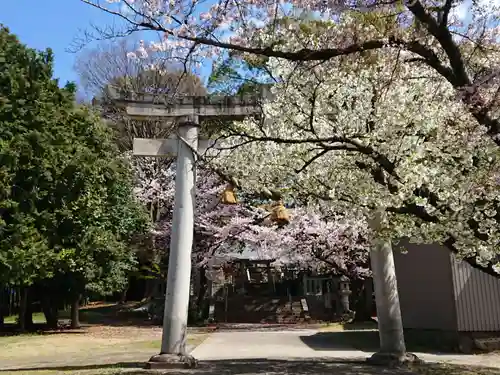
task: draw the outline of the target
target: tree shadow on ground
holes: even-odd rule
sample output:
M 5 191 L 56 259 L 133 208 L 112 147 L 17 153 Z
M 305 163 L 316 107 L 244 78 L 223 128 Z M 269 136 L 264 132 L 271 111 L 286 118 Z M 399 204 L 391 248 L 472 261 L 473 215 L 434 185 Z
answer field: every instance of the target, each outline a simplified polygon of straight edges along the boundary
M 6 337 L 26 335 L 45 335 L 68 334 L 85 334 L 85 331 L 81 329 L 72 329 L 70 330 L 64 327 L 61 327 L 57 329 L 49 328 L 47 324 L 41 323 L 37 323 L 32 326 L 28 329 L 24 331 L 20 331 L 19 326 L 14 323 L 5 323 L 0 329 L 0 337 Z
M 377 322 L 374 320 L 369 320 L 367 321 L 356 321 L 349 323 L 344 324 L 343 323 L 342 328 L 347 331 L 356 330 L 377 330 L 378 328 Z
M 318 375 L 323 374 L 350 375 L 409 375 L 415 373 L 408 368 L 387 368 L 371 366 L 361 361 L 345 361 L 326 359 L 319 359 L 313 360 L 309 359 L 283 360 L 274 360 L 259 358 L 261 359 L 233 360 L 223 360 L 201 361 L 197 369 L 182 370 L 163 370 L 164 373 L 173 374 L 216 375 L 234 375 L 271 374 Z M 0 370 L 1 375 L 3 371 L 7 372 L 48 371 L 58 371 L 62 372 L 92 370 L 108 370 L 105 374 L 113 374 L 113 368 L 117 370 L 116 374 L 121 374 L 120 369 L 127 369 L 126 373 L 130 375 L 141 374 L 157 374 L 158 372 L 143 369 L 144 363 L 126 362 L 112 364 L 94 365 L 27 368 Z
M 153 327 L 157 326 L 148 318 L 147 312 L 133 310 L 141 303 L 135 302 L 123 305 L 121 304 L 109 304 L 85 307 L 80 309 L 80 323 L 82 328 L 89 325 L 94 326 L 101 325 L 113 327 Z M 0 328 L 0 336 L 13 336 L 21 334 L 34 334 L 85 333 L 82 329 L 74 329 L 70 327 L 69 311 L 61 311 L 59 318 L 59 327 L 56 329 L 50 327 L 45 323 L 36 322 L 23 332 L 19 331 L 19 326 L 15 323 L 6 322 Z
M 196 369 L 182 370 L 162 370 L 161 373 L 170 374 L 215 375 L 249 375 L 270 374 L 279 375 L 283 374 L 306 375 L 321 375 L 325 374 L 346 375 L 471 375 L 500 375 L 500 369 L 481 367 L 460 366 L 436 364 L 422 364 L 409 367 L 392 368 L 376 366 L 371 366 L 361 361 L 345 361 L 319 358 L 314 360 L 298 358 L 294 360 L 273 360 L 261 358 L 257 359 L 237 360 L 224 360 L 202 361 Z M 143 370 L 144 363 L 132 362 L 119 362 L 113 364 L 70 366 L 27 368 L 0 370 L 0 375 L 4 372 L 12 373 L 17 372 L 21 373 L 28 372 L 60 371 L 64 373 L 75 371 L 95 370 L 95 374 L 117 375 L 121 374 L 136 375 L 156 375 L 160 373 L 156 370 Z
M 31 371 L 75 371 L 94 370 L 111 369 L 115 368 L 120 369 L 142 369 L 146 363 L 143 362 L 119 362 L 115 363 L 101 364 L 79 365 L 59 365 L 49 366 L 41 365 L 33 367 L 25 366 L 27 367 L 0 369 L 0 375 L 3 372 L 17 372 L 21 373 Z
M 320 332 L 313 335 L 299 337 L 302 342 L 314 350 L 319 351 L 337 351 L 357 349 L 366 352 L 376 352 L 379 348 L 379 335 L 377 330 L 364 330 L 350 331 L 344 331 Z M 444 353 L 460 354 L 454 342 L 449 337 L 445 337 L 438 332 L 418 331 L 409 330 L 405 332 L 405 338 L 407 350 L 411 352 L 430 353 L 435 353 L 446 354 Z
M 140 303 L 135 303 L 126 305 L 116 304 L 84 308 L 80 309 L 80 319 L 82 323 L 97 325 L 120 326 L 135 326 L 139 327 L 146 326 L 155 326 L 149 318 L 146 311 L 134 311 L 134 308 L 140 306 Z

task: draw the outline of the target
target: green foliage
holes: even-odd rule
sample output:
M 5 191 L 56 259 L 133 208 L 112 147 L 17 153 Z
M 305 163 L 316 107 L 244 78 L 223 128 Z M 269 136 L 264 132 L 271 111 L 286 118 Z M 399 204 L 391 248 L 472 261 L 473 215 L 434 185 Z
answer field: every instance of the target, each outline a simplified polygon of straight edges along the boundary
M 237 61 L 233 58 L 229 57 L 214 65 L 212 72 L 208 79 L 208 87 L 215 95 L 219 94 L 229 94 L 237 90 L 237 85 L 242 84 L 239 82 L 243 79 L 241 75 L 238 71 Z
M 270 83 L 269 76 L 266 71 L 266 67 L 267 59 L 260 56 L 253 56 L 249 55 L 241 56 L 232 54 L 224 57 L 219 62 L 215 63 L 211 74 L 208 80 L 208 87 L 211 93 L 215 95 L 238 95 L 247 93 L 250 94 L 257 92 L 261 85 Z
M 74 96 L 76 89 L 73 83 L 61 89 L 52 77 L 53 56 L 50 50 L 38 52 L 23 45 L 6 28 L 0 28 L 0 37 L 0 282 L 28 285 L 40 279 L 49 278 L 58 273 L 68 274 L 72 281 L 71 289 L 88 288 L 108 293 L 121 288 L 126 281 L 126 273 L 133 268 L 135 261 L 131 243 L 135 235 L 144 231 L 148 224 L 144 210 L 133 198 L 131 173 L 128 163 L 120 158 L 109 129 L 88 108 L 75 106 Z

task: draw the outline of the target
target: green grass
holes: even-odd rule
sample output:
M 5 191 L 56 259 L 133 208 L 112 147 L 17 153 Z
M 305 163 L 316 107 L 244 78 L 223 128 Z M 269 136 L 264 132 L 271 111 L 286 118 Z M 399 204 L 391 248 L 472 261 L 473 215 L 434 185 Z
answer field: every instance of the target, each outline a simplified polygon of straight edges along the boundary
M 32 314 L 34 323 L 42 324 L 46 323 L 46 320 L 44 314 L 41 312 L 37 312 Z M 4 318 L 4 322 L 8 324 L 12 324 L 16 323 L 18 316 L 19 315 L 12 315 Z
M 100 324 L 107 320 L 114 319 L 126 318 L 127 316 L 127 306 L 133 306 L 137 302 L 132 302 L 124 306 L 116 304 L 108 304 L 103 306 L 93 307 L 82 307 L 80 310 L 80 321 L 84 323 L 95 324 Z M 44 314 L 41 312 L 36 312 L 32 314 L 33 318 L 33 323 L 38 324 L 45 324 L 46 320 Z M 61 310 L 59 313 L 59 319 L 63 320 L 70 319 L 70 310 Z M 15 324 L 19 315 L 12 315 L 4 318 L 4 322 L 8 324 Z
M 158 339 L 156 340 L 141 341 L 134 343 L 134 347 L 136 348 L 149 349 L 157 349 L 161 347 L 161 340 Z
M 25 370 L 10 370 L 0 371 L 0 375 L 36 375 L 68 374 L 72 375 L 113 374 L 130 373 L 130 371 L 139 371 L 144 363 L 153 354 L 158 353 L 161 346 L 161 339 L 148 339 L 149 329 L 140 332 L 141 329 L 133 328 L 112 328 L 118 335 L 109 335 L 105 333 L 96 337 L 89 333 L 73 334 L 65 333 L 46 335 L 21 335 L 13 337 L 0 337 L 0 368 L 4 366 L 20 368 L 33 368 Z M 209 336 L 206 334 L 188 334 L 187 345 L 194 347 L 202 343 Z M 29 352 L 29 360 L 25 357 Z

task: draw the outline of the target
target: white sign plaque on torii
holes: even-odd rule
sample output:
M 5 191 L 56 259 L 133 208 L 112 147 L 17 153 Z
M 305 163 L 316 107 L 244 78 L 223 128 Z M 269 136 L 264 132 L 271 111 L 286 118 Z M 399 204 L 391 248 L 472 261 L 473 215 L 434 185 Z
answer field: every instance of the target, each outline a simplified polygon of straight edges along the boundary
M 147 368 L 166 368 L 181 364 L 182 365 L 196 366 L 196 360 L 186 354 L 186 342 L 191 274 L 191 254 L 193 242 L 195 198 L 195 150 L 202 153 L 215 142 L 211 140 L 199 139 L 198 133 L 199 125 L 204 119 L 215 118 L 230 120 L 241 120 L 250 115 L 261 115 L 260 100 L 269 95 L 266 91 L 258 95 L 251 96 L 189 97 L 180 97 L 168 103 L 158 103 L 159 96 L 131 93 L 129 98 L 114 97 L 114 102 L 123 107 L 130 118 L 141 119 L 153 118 L 178 121 L 177 137 L 166 139 L 153 139 L 135 138 L 133 146 L 133 154 L 139 156 L 161 157 L 177 154 L 174 206 L 168 270 L 161 350 L 160 354 L 153 356 L 148 363 Z

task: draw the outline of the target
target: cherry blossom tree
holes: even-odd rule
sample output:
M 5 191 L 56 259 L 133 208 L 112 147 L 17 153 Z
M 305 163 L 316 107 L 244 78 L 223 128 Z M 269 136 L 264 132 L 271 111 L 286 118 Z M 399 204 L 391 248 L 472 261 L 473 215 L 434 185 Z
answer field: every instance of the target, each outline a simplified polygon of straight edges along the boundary
M 382 235 L 394 239 L 410 236 L 413 241 L 443 243 L 473 266 L 498 277 L 499 258 L 498 247 L 499 239 L 497 210 L 498 182 L 498 148 L 489 135 L 487 127 L 478 125 L 470 111 L 457 101 L 454 87 L 426 66 L 409 69 L 397 61 L 406 57 L 401 51 L 381 50 L 368 52 L 363 58 L 345 57 L 323 63 L 294 63 L 281 59 L 269 59 L 266 69 L 279 80 L 273 87 L 274 98 L 263 106 L 264 120 L 250 119 L 225 129 L 225 153 L 218 155 L 221 168 L 240 173 L 239 177 L 251 188 L 258 189 L 262 184 L 292 190 L 295 195 L 306 192 L 317 198 L 329 201 L 334 210 L 355 211 L 368 217 L 374 208 L 382 208 L 389 213 Z M 317 40 L 317 32 L 300 31 L 301 24 L 287 23 L 283 29 L 291 30 L 287 40 L 294 44 L 293 38 Z M 242 162 L 248 155 L 254 155 L 252 165 Z M 309 27 L 322 27 L 320 22 Z
M 257 224 L 253 218 L 232 217 L 223 227 L 214 228 L 213 232 L 218 238 L 223 239 L 226 246 L 240 245 L 256 252 L 265 259 L 275 259 L 275 266 L 295 266 L 305 270 L 309 269 L 320 273 L 331 273 L 347 276 L 351 279 L 364 279 L 370 275 L 368 264 L 368 251 L 371 233 L 366 222 L 340 215 L 326 219 L 312 209 L 295 208 L 290 210 L 291 219 L 289 224 L 281 228 L 261 223 Z M 226 247 L 223 251 L 232 251 Z
M 291 220 L 287 226 L 277 227 L 270 218 L 270 212 L 242 192 L 238 204 L 225 204 L 221 202 L 221 194 L 227 185 L 218 175 L 208 168 L 199 168 L 197 172 L 197 183 L 195 227 L 195 239 L 193 256 L 198 265 L 203 265 L 213 255 L 231 260 L 231 256 L 246 247 L 264 259 L 274 259 L 277 266 L 297 266 L 305 269 L 309 268 L 319 272 L 332 272 L 352 278 L 366 278 L 370 273 L 367 265 L 370 234 L 366 221 L 361 221 L 352 216 L 338 215 L 324 219 L 315 207 L 290 209 Z M 154 206 L 160 209 L 160 218 L 154 229 L 156 247 L 166 253 L 169 246 L 174 192 L 175 166 L 172 162 L 167 168 L 158 169 L 156 165 L 159 159 L 134 157 L 130 160 L 133 163 L 137 179 L 135 192 L 140 201 L 149 207 Z
M 217 52 L 213 47 L 227 48 L 244 53 L 250 53 L 283 60 L 304 62 L 331 59 L 333 65 L 348 61 L 362 64 L 378 50 L 395 58 L 396 64 L 392 64 L 395 70 L 406 71 L 408 75 L 426 74 L 439 84 L 447 88 L 448 103 L 456 107 L 463 119 L 459 122 L 449 118 L 444 122 L 446 129 L 452 127 L 451 133 L 459 134 L 462 129 L 455 124 L 476 121 L 496 144 L 499 111 L 498 100 L 499 90 L 496 71 L 499 62 L 498 33 L 498 5 L 482 2 L 472 5 L 472 22 L 460 23 L 459 11 L 468 4 L 447 2 L 439 9 L 426 9 L 422 3 L 414 1 L 401 8 L 397 16 L 388 17 L 388 11 L 372 9 L 365 15 L 357 16 L 349 12 L 338 12 L 338 4 L 323 4 L 320 10 L 314 2 L 293 2 L 289 12 L 285 6 L 278 5 L 274 10 L 257 1 L 247 8 L 240 3 L 214 4 L 210 12 L 200 13 L 199 19 L 195 19 L 197 3 L 193 3 L 188 12 L 181 13 L 182 2 L 147 1 L 119 2 L 124 7 L 120 9 L 106 8 L 101 4 L 94 5 L 118 14 L 129 23 L 130 31 L 137 29 L 153 29 L 164 33 L 165 39 L 158 44 L 140 44 L 139 55 L 145 56 L 150 51 L 172 48 L 181 54 L 189 50 L 189 56 L 201 56 L 205 53 Z M 463 252 L 470 252 L 472 241 L 479 246 L 480 258 L 466 254 L 473 264 L 485 268 L 489 258 L 495 260 L 495 253 L 486 254 L 484 243 L 476 241 L 487 236 L 490 248 L 497 242 L 496 237 L 486 233 L 491 229 L 479 228 L 478 219 L 481 215 L 486 216 L 480 222 L 492 228 L 494 224 L 491 216 L 469 212 L 474 219 L 470 230 L 474 233 L 461 243 L 454 234 L 441 233 L 439 240 L 453 244 L 453 248 Z M 304 37 L 304 23 L 289 23 L 284 26 L 275 20 L 280 18 L 297 16 L 297 9 L 311 11 L 322 10 L 325 18 L 336 16 L 339 22 L 329 22 L 309 30 L 309 37 Z M 393 167 L 383 158 L 377 158 L 382 171 L 391 175 Z M 234 38 L 228 43 L 219 42 L 209 35 L 217 32 Z M 235 33 L 236 26 L 240 26 L 239 37 L 246 40 L 245 46 L 236 44 Z M 431 107 L 437 96 L 426 95 L 432 101 L 422 104 Z M 395 98 L 399 96 L 393 85 L 387 85 Z M 303 75 L 311 76 L 316 74 L 302 68 Z M 425 217 L 435 229 L 435 218 Z M 437 207 L 427 207 L 426 213 L 435 211 Z M 492 215 L 491 205 L 487 205 L 486 210 Z M 349 47 L 335 49 L 338 44 Z M 409 97 L 416 94 L 405 90 Z M 308 68 L 317 63 L 305 63 Z M 428 201 L 432 197 L 418 197 Z M 390 76 L 389 68 L 383 72 Z M 487 268 L 491 272 L 494 262 Z M 408 204 L 420 206 L 415 201 Z M 329 5 L 334 7 L 327 13 Z M 485 199 L 479 196 L 476 201 Z M 463 150 L 457 142 L 456 147 Z
M 361 2 L 304 0 L 283 1 L 255 0 L 250 2 L 228 1 L 215 2 L 209 6 L 204 1 L 182 0 L 106 0 L 81 0 L 92 6 L 115 15 L 123 22 L 121 29 L 98 29 L 99 37 L 108 37 L 146 31 L 159 32 L 163 39 L 149 43 L 143 42 L 135 52 L 131 51 L 130 56 L 145 57 L 151 52 L 168 50 L 172 59 L 200 63 L 221 54 L 220 49 L 243 53 L 285 59 L 292 61 L 323 61 L 341 56 L 352 55 L 356 58 L 367 51 L 379 49 L 402 50 L 410 57 L 399 62 L 411 69 L 426 66 L 450 84 L 460 96 L 456 100 L 464 105 L 478 123 L 486 127 L 489 135 L 500 146 L 500 124 L 498 116 L 500 54 L 498 47 L 500 5 L 497 0 L 444 0 L 438 3 L 423 0 L 395 1 L 381 1 L 373 0 Z M 328 28 L 320 30 L 324 43 L 316 43 L 295 39 L 293 43 L 283 37 L 286 32 L 275 28 L 277 19 L 299 17 L 320 18 L 333 21 Z M 340 26 L 336 21 L 351 10 L 365 12 L 369 17 L 358 18 Z M 391 27 L 383 27 L 389 14 L 394 15 Z M 255 38 L 264 32 L 266 38 Z M 273 32 L 269 33 L 267 27 L 271 27 Z
M 347 276 L 352 280 L 363 279 L 371 275 L 368 265 L 368 247 L 371 233 L 366 222 L 358 220 L 354 217 L 345 215 L 325 218 L 318 214 L 318 207 L 296 208 L 289 210 L 290 218 L 288 225 L 277 225 L 272 219 L 272 212 L 268 205 L 262 205 L 262 200 L 258 197 L 238 192 L 239 203 L 235 204 L 224 204 L 221 200 L 221 194 L 228 186 L 220 176 L 211 169 L 202 166 L 197 169 L 196 209 L 194 235 L 193 262 L 199 270 L 201 278 L 200 288 L 192 306 L 197 315 L 201 312 L 207 289 L 206 272 L 213 257 L 223 262 L 230 262 L 241 257 L 240 252 L 248 250 L 254 259 L 273 260 L 274 266 L 279 268 L 297 267 L 302 269 Z M 170 242 L 172 213 L 174 192 L 175 164 L 168 158 L 162 162 L 163 168 L 158 168 L 160 159 L 132 157 L 130 160 L 134 167 L 137 179 L 135 192 L 140 201 L 149 208 L 158 208 L 156 223 L 153 232 L 153 240 L 150 257 L 159 265 L 165 263 Z M 161 306 L 153 305 L 153 316 L 160 314 Z M 160 275 L 166 271 L 159 268 Z
M 383 213 L 373 226 L 377 231 L 377 246 L 390 262 L 390 241 L 408 237 L 417 242 L 438 242 L 444 244 L 475 267 L 498 277 L 500 262 L 498 250 L 498 148 L 485 126 L 479 125 L 475 115 L 457 99 L 456 88 L 425 65 L 409 69 L 398 60 L 411 58 L 405 51 L 382 49 L 365 53 L 361 57 L 347 56 L 323 62 L 295 62 L 270 58 L 266 64 L 269 74 L 274 77 L 273 98 L 263 105 L 262 119 L 249 119 L 226 129 L 224 151 L 219 155 L 221 166 L 240 173 L 239 177 L 251 188 L 257 189 L 264 184 L 302 194 L 306 191 L 312 196 L 329 202 L 333 211 L 355 212 L 369 220 L 373 214 Z M 400 314 L 393 314 L 386 322 L 391 328 L 380 325 L 382 355 L 399 361 L 407 359 Z M 297 24 L 286 20 L 275 29 L 287 30 L 289 36 L 282 38 L 292 44 L 299 41 L 322 44 L 322 35 L 307 28 L 322 29 L 324 23 Z M 391 301 L 378 298 L 390 293 L 394 295 L 392 306 L 387 311 L 399 311 L 395 278 L 391 285 L 384 285 L 385 275 L 380 275 L 375 287 L 386 289 L 377 293 L 377 306 L 381 300 L 388 308 Z M 242 163 L 251 154 L 257 167 Z M 349 17 L 345 15 L 342 21 L 350 23 Z
M 161 41 L 149 44 L 142 42 L 137 51 L 129 53 L 131 58 L 145 57 L 156 51 L 169 50 L 172 58 L 194 61 L 220 54 L 220 48 L 238 53 L 257 55 L 271 60 L 271 64 L 299 62 L 301 77 L 317 81 L 317 73 L 311 70 L 313 66 L 322 69 L 318 61 L 328 61 L 335 66 L 364 64 L 374 56 L 383 56 L 394 64 L 384 64 L 385 87 L 372 94 L 373 98 L 385 91 L 395 101 L 386 100 L 383 106 L 377 105 L 378 114 L 393 106 L 414 103 L 411 112 L 421 119 L 419 105 L 426 110 L 428 122 L 419 121 L 413 123 L 413 141 L 404 141 L 418 143 L 419 134 L 426 134 L 428 125 L 441 122 L 443 134 L 463 134 L 462 124 L 470 124 L 466 130 L 467 135 L 482 142 L 469 142 L 464 138 L 450 146 L 476 167 L 476 161 L 495 157 L 492 148 L 498 148 L 500 90 L 498 72 L 500 53 L 498 44 L 499 8 L 495 2 L 482 1 L 473 3 L 445 1 L 441 7 L 414 0 L 403 5 L 372 2 L 363 5 L 364 14 L 347 11 L 350 7 L 341 2 L 296 1 L 281 3 L 255 1 L 243 4 L 233 1 L 214 4 L 204 11 L 201 3 L 191 1 L 189 6 L 182 1 L 110 1 L 106 4 L 89 0 L 82 1 L 116 15 L 122 19 L 128 32 L 143 30 L 160 31 L 164 37 Z M 423 237 L 445 243 L 475 266 L 493 274 L 498 260 L 493 249 L 499 241 L 496 229 L 496 205 L 494 197 L 496 182 L 492 165 L 483 165 L 483 171 L 489 168 L 490 172 L 476 188 L 477 195 L 470 202 L 462 196 L 468 189 L 463 177 L 463 167 L 452 160 L 452 151 L 447 148 L 450 168 L 457 173 L 449 181 L 463 181 L 460 191 L 451 183 L 434 191 L 419 183 L 406 184 L 409 190 L 397 189 L 397 195 L 390 191 L 389 198 L 399 200 L 382 204 L 390 211 L 409 211 L 423 222 L 415 226 L 413 219 L 399 223 L 405 230 L 397 233 L 390 227 L 387 232 Z M 354 158 L 349 161 L 359 167 L 379 175 L 370 182 L 376 190 L 394 189 L 394 181 L 379 184 L 375 179 L 401 179 L 401 173 L 395 174 L 396 163 L 391 157 L 399 157 L 376 147 L 368 147 L 351 132 L 350 136 L 357 140 L 342 148 L 354 148 L 378 164 L 376 168 Z M 442 95 L 433 95 L 428 89 L 424 99 L 414 97 L 421 94 L 415 88 L 425 80 L 412 85 L 405 83 L 422 74 L 431 77 L 434 86 L 444 87 Z M 311 22 L 281 22 L 285 20 L 305 19 L 305 16 L 335 21 L 322 23 L 319 27 Z M 399 85 L 388 84 L 393 74 L 389 66 L 397 73 L 406 75 Z M 433 117 L 438 111 L 444 114 L 446 105 L 452 106 L 454 115 Z M 442 197 L 451 193 L 461 199 L 442 203 Z M 370 88 L 362 84 L 356 88 L 350 84 L 346 86 L 357 90 L 359 95 Z M 334 98 L 339 97 L 323 84 L 321 90 Z M 292 139 L 293 143 L 309 144 L 306 133 L 300 140 Z M 450 145 L 450 139 L 437 137 L 435 141 Z M 409 147 L 417 156 L 426 145 L 419 145 L 420 149 Z M 463 20 L 464 9 L 470 11 L 471 19 Z M 447 228 L 456 228 L 460 235 L 448 233 Z M 465 150 L 482 154 L 472 158 Z M 321 148 L 322 156 L 333 149 L 327 149 Z M 425 125 L 422 133 L 415 124 Z M 414 168 L 415 164 L 410 162 L 405 167 Z M 375 205 L 364 198 L 360 202 Z M 444 103 L 437 102 L 446 96 Z M 468 210 L 461 209 L 467 203 Z
M 283 126 L 253 126 L 244 124 L 235 135 L 247 138 L 235 146 L 251 145 L 252 141 L 272 142 L 273 158 L 257 147 L 255 155 L 265 155 L 266 162 L 274 166 L 278 172 L 267 177 L 282 187 L 309 186 L 311 192 L 317 192 L 314 185 L 321 184 L 336 209 L 345 203 L 361 214 L 380 208 L 387 213 L 379 234 L 389 238 L 402 233 L 421 239 L 444 242 L 473 265 L 495 275 L 498 261 L 494 248 L 498 241 L 496 218 L 496 175 L 500 127 L 498 104 L 500 90 L 498 69 L 500 60 L 498 41 L 500 7 L 494 2 L 477 2 L 445 0 L 442 4 L 418 0 L 406 2 L 353 2 L 301 0 L 289 1 L 216 2 L 210 9 L 201 1 L 110 1 L 120 5 L 108 7 L 91 0 L 82 0 L 124 19 L 128 32 L 151 30 L 162 32 L 164 39 L 149 46 L 142 44 L 137 52 L 140 56 L 156 50 L 172 49 L 182 58 L 196 63 L 220 53 L 218 48 L 269 58 L 276 72 L 277 59 L 305 63 L 293 68 L 280 68 L 285 73 L 300 72 L 305 84 L 293 86 L 301 111 L 284 112 L 294 106 L 268 106 L 264 110 L 266 117 L 280 121 L 280 117 L 296 117 Z M 310 94 L 319 74 L 326 65 L 327 60 L 345 76 L 321 87 L 336 105 Z M 277 20 L 305 17 L 334 21 L 313 31 L 311 38 L 297 38 L 304 26 L 279 27 Z M 425 83 L 437 84 L 436 95 L 431 95 L 428 89 L 420 88 L 431 102 L 422 101 L 412 84 L 401 84 L 401 75 L 408 82 L 422 73 L 433 78 Z M 374 58 L 373 64 L 386 76 L 381 80 L 362 69 L 353 75 L 338 68 L 339 61 L 357 66 Z M 402 130 L 398 149 L 393 142 L 380 142 L 386 137 L 395 139 L 395 130 Z M 328 155 L 329 162 L 312 172 L 310 166 Z M 323 103 L 331 112 L 318 114 L 316 103 Z M 387 66 L 393 66 L 399 84 L 394 84 Z M 438 168 L 431 168 L 430 155 L 438 158 Z M 395 105 L 409 107 L 409 112 L 393 111 Z M 316 133 L 318 127 L 334 131 L 335 137 L 328 133 Z M 461 17 L 465 8 L 471 15 L 470 21 Z M 364 16 L 346 9 L 367 10 Z M 303 179 L 292 174 L 291 170 L 307 176 Z M 305 165 L 297 166 L 293 161 L 302 159 Z M 407 113 L 413 115 L 417 121 L 408 121 Z M 436 98 L 444 103 L 437 112 L 434 105 L 440 106 Z M 303 96 L 302 88 L 310 91 Z M 405 121 L 408 126 L 398 129 Z M 341 157 L 353 153 L 351 158 Z M 445 115 L 447 109 L 453 116 Z

